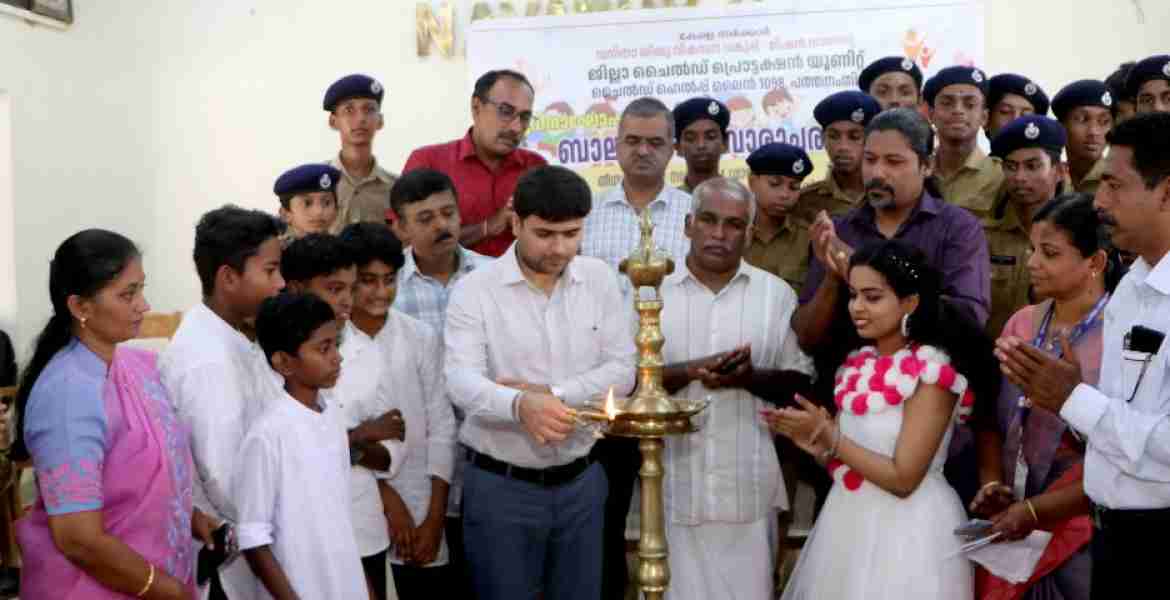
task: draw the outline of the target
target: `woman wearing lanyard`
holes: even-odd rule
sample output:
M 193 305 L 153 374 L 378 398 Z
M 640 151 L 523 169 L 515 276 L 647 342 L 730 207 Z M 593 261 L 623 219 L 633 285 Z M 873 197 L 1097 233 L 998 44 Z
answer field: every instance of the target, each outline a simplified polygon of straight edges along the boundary
M 997 407 L 997 428 L 980 433 L 980 458 L 982 486 L 970 510 L 995 522 L 992 531 L 1002 533 L 1001 540 L 1020 540 L 1039 528 L 1054 534 L 1030 580 L 1015 585 L 980 569 L 977 575 L 977 596 L 983 600 L 1016 599 L 1088 599 L 1091 568 L 1088 547 L 1092 527 L 1088 515 L 1089 504 L 1082 487 L 1084 444 L 1059 416 L 1040 408 L 1034 408 L 1019 389 L 1005 380 Z M 1057 356 L 1061 354 L 1061 333 L 1066 334 L 1080 363 L 1085 383 L 1096 384 L 1101 362 L 1103 310 L 1112 289 L 1120 279 L 1123 269 L 1115 253 L 1110 252 L 1090 195 L 1066 194 L 1051 200 L 1036 212 L 1030 231 L 1032 250 L 1028 265 L 1034 297 L 1046 299 L 1017 311 L 1010 319 L 1001 334 L 1031 341 L 1034 346 Z

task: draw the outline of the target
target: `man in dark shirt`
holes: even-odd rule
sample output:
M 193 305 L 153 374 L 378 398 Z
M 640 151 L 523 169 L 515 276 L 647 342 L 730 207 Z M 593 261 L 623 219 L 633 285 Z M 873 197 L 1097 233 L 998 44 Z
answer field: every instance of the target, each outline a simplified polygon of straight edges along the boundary
M 809 235 L 814 254 L 792 323 L 802 350 L 814 357 L 819 377 L 814 395 L 824 406 L 831 406 L 833 376 L 848 352 L 861 344 L 847 310 L 849 292 L 846 280 L 849 258 L 855 248 L 884 239 L 900 239 L 920 249 L 941 276 L 942 294 L 982 326 L 988 320 L 990 305 L 989 255 L 987 243 L 979 221 L 967 211 L 940 199 L 930 182 L 933 133 L 927 120 L 913 109 L 898 108 L 881 113 L 867 125 L 862 165 L 865 188 L 865 203 L 834 219 L 822 212 L 812 226 Z M 950 454 L 957 457 L 948 462 L 948 478 L 964 498 L 973 497 L 977 481 L 977 469 L 969 430 L 953 440 Z

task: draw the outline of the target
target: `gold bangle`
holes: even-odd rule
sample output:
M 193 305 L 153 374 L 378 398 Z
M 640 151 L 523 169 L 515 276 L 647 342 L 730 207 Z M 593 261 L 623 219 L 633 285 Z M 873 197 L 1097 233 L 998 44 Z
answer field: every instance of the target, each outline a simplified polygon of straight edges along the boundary
M 485 240 L 488 236 L 488 223 L 486 219 L 483 223 L 483 237 Z
M 978 491 L 980 493 L 984 491 L 991 486 L 1000 485 L 1001 483 L 998 479 L 987 483 L 982 486 Z
M 1024 501 L 1032 516 L 1037 525 L 1040 523 L 1037 513 L 1030 499 L 1027 499 Z
M 155 580 L 156 572 L 156 568 L 152 563 L 148 563 L 149 567 L 149 571 L 147 579 L 142 589 L 137 593 L 136 597 L 143 598 L 151 589 Z

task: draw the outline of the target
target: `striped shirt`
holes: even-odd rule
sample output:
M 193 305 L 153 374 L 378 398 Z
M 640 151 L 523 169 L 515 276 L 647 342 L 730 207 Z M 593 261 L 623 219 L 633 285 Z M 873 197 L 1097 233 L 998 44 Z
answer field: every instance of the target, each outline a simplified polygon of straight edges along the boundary
M 623 185 L 618 185 L 606 192 L 595 204 L 585 221 L 580 254 L 601 259 L 616 269 L 637 245 L 640 239 L 639 212 L 628 202 Z M 677 270 L 681 269 L 690 248 L 690 241 L 684 234 L 685 220 L 691 209 L 691 195 L 676 188 L 665 185 L 658 195 L 648 206 L 654 226 L 653 236 L 655 244 L 674 259 Z M 619 276 L 619 286 L 624 298 L 629 298 L 631 286 L 626 276 Z
M 695 434 L 667 437 L 664 487 L 667 518 L 673 523 L 691 526 L 709 522 L 749 523 L 765 517 L 774 508 L 785 508 L 787 498 L 771 434 L 758 413 L 764 406 L 763 400 L 742 389 L 708 389 L 696 380 L 674 395 L 693 401 L 710 401 L 708 408 L 695 419 L 702 427 Z M 663 301 L 662 332 L 666 341 L 663 350 L 665 362 L 671 364 L 702 358 L 750 343 L 753 368 L 790 370 L 813 375 L 813 361 L 800 350 L 789 322 L 798 302 L 792 288 L 775 276 L 741 261 L 738 273 L 715 295 L 683 266 L 665 279 L 662 288 Z
M 449 296 L 457 281 L 478 267 L 495 260 L 458 245 L 459 260 L 456 270 L 446 284 L 423 274 L 418 270 L 412 250 L 408 248 L 405 254 L 405 263 L 397 274 L 398 288 L 393 307 L 431 326 L 440 337 L 439 346 L 442 347 L 442 333 Z

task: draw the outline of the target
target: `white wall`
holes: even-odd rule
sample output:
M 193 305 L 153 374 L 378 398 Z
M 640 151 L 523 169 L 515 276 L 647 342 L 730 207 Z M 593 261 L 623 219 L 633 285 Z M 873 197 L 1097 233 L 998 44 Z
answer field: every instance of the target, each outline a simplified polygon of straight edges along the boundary
M 378 77 L 386 86 L 386 125 L 375 146 L 383 166 L 398 172 L 411 148 L 460 136 L 468 124 L 468 78 L 464 61 L 415 57 L 415 2 L 406 0 L 259 0 L 219 2 L 188 0 L 75 0 L 76 24 L 65 33 L 31 26 L 0 15 L 0 87 L 11 97 L 15 243 L 0 243 L 0 252 L 16 251 L 15 264 L 20 322 L 15 336 L 22 351 L 47 316 L 47 262 L 57 243 L 83 227 L 109 227 L 132 237 L 146 249 L 150 299 L 158 311 L 185 308 L 197 299 L 198 285 L 190 259 L 194 223 L 207 209 L 229 202 L 271 210 L 276 206 L 270 187 L 278 172 L 297 163 L 324 160 L 337 151 L 337 135 L 329 130 L 320 103 L 324 89 L 340 75 L 361 71 Z M 1146 24 L 1138 25 L 1133 0 L 987 0 L 987 70 L 1014 70 L 1035 77 L 1051 93 L 1073 78 L 1104 77 L 1122 60 L 1170 50 L 1170 31 L 1154 25 L 1170 22 L 1170 1 L 1140 0 Z M 0 165 L 0 219 L 4 219 L 4 170 Z
M 0 89 L 0 329 L 14 333 L 18 309 L 16 284 L 13 193 L 12 185 L 12 172 L 10 102 L 8 94 Z

